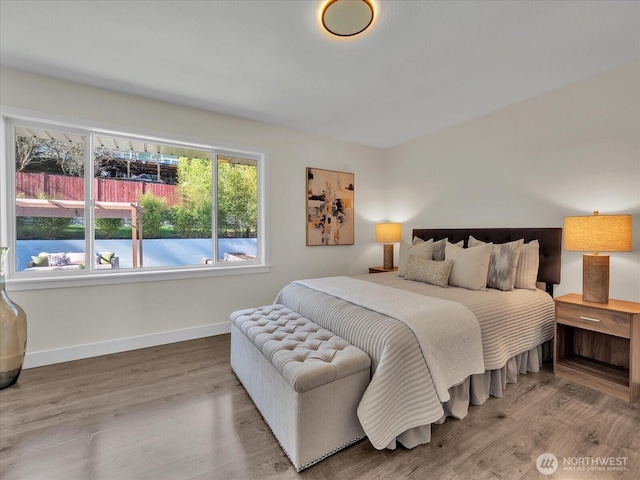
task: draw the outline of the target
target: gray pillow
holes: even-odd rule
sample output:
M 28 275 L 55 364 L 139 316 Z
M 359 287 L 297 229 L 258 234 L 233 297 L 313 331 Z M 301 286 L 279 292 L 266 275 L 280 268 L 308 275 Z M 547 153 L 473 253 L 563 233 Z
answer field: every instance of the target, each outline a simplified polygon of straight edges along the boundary
M 447 241 L 447 238 L 445 238 L 434 242 L 433 247 L 433 260 L 437 261 L 441 261 L 445 259 L 445 249 Z
M 440 261 L 445 260 L 445 248 L 449 238 L 445 238 L 434 242 L 433 247 L 433 260 Z M 463 247 L 465 241 L 460 241 L 454 244 L 455 246 Z
M 418 281 L 442 287 L 447 287 L 449 277 L 453 263 L 451 260 L 435 261 L 427 258 L 410 255 L 407 262 L 407 267 L 404 279 Z
M 513 290 L 515 282 L 516 273 L 522 247 L 524 240 L 520 239 L 516 241 L 500 244 L 493 244 L 489 263 L 489 267 L 487 277 L 487 287 L 494 288 L 505 291 Z M 488 244 L 469 236 L 469 247 Z
M 445 248 L 449 238 L 445 238 L 437 241 L 431 239 L 427 241 L 433 241 L 433 252 L 432 259 L 437 261 L 441 261 L 445 259 Z M 425 241 L 417 237 L 413 237 L 412 244 L 415 246 L 425 242 Z M 455 245 L 460 247 L 464 247 L 464 241 L 462 240 L 454 244 Z

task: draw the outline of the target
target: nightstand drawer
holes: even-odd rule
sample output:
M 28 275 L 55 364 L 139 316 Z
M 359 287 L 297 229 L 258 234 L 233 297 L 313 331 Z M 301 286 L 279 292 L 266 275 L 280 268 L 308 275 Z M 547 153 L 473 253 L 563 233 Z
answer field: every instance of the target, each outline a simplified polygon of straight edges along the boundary
M 557 302 L 556 306 L 557 322 L 563 324 L 625 338 L 630 338 L 631 328 L 630 315 L 626 313 L 589 307 L 584 305 L 576 305 Z

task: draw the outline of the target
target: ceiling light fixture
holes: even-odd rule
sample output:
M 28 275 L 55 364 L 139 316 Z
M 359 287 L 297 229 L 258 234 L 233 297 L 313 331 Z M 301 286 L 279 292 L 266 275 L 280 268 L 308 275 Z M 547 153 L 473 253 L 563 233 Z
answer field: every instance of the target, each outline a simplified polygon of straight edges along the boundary
M 369 27 L 373 21 L 374 15 L 374 10 L 373 5 L 370 0 L 331 0 L 326 3 L 322 12 L 322 23 L 325 29 L 333 35 L 345 37 L 357 35 L 361 33 Z

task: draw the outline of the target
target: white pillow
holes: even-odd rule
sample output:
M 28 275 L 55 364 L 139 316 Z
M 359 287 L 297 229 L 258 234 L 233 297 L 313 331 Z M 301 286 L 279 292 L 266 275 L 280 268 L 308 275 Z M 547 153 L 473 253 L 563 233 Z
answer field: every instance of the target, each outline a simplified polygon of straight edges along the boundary
M 487 287 L 494 288 L 504 291 L 509 291 L 513 290 L 515 281 L 516 271 L 524 240 L 520 239 L 515 241 L 499 244 L 493 244 L 490 260 L 487 281 Z M 485 245 L 488 243 L 476 239 L 471 235 L 467 246 L 472 247 L 480 245 Z
M 402 241 L 400 247 L 398 270 L 398 276 L 404 276 L 406 271 L 407 262 L 410 255 L 431 259 L 433 250 L 433 240 L 431 239 L 417 245 L 412 245 L 406 242 Z
M 538 240 L 534 240 L 523 245 L 521 250 L 515 278 L 514 287 L 523 289 L 536 290 L 536 285 L 539 266 L 539 244 Z
M 445 249 L 445 259 L 453 261 L 448 284 L 474 290 L 485 290 L 486 288 L 489 264 L 492 248 L 490 244 L 473 247 L 465 249 L 456 245 L 447 242 Z
M 67 264 L 72 265 L 77 265 L 84 264 L 85 262 L 85 256 L 84 252 L 78 252 L 80 253 L 73 252 L 69 252 L 71 253 L 67 253 Z

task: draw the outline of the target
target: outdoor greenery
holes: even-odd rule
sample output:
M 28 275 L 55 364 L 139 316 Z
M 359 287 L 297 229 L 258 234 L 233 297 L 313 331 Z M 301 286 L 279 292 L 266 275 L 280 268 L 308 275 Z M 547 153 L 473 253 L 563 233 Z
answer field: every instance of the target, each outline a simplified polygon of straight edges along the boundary
M 96 218 L 95 223 L 96 231 L 96 238 L 112 239 L 116 238 L 117 233 L 124 224 L 124 218 Z
M 182 238 L 202 238 L 211 236 L 212 200 L 212 163 L 206 159 L 180 158 L 177 167 L 177 176 L 178 192 L 182 201 L 178 204 L 171 207 L 169 217 L 170 221 L 181 234 Z
M 75 229 L 73 223 L 74 219 L 67 217 L 17 217 L 16 221 L 18 233 L 18 239 L 40 239 L 51 240 L 84 238 L 84 228 L 83 226 L 79 237 L 77 229 Z
M 40 240 L 44 239 L 65 240 L 83 240 L 85 231 L 83 223 L 75 223 L 62 230 L 58 230 L 58 235 L 54 238 L 50 238 L 47 228 L 42 226 L 35 218 L 27 217 L 18 217 L 18 240 Z M 180 234 L 171 226 L 164 226 L 160 228 L 156 236 L 152 237 L 144 237 L 149 238 L 174 239 L 181 238 Z M 109 239 L 120 240 L 130 240 L 132 236 L 131 227 L 128 225 L 124 225 L 117 229 Z M 96 238 L 107 238 L 97 230 Z
M 68 228 L 73 222 L 73 218 L 65 217 L 44 217 L 36 219 L 40 226 L 45 233 L 44 238 L 47 239 L 55 239 L 59 238 L 60 234 Z
M 176 171 L 176 191 L 179 201 L 168 208 L 166 198 L 154 195 L 150 190 L 146 192 L 137 200 L 143 208 L 143 238 L 206 238 L 212 235 L 212 164 L 211 160 L 183 157 L 178 160 Z M 217 228 L 219 237 L 255 237 L 257 233 L 257 170 L 255 166 L 220 161 L 217 165 Z M 16 172 L 27 171 L 79 177 L 84 176 L 84 143 L 64 142 L 51 139 L 16 136 Z M 72 218 L 17 218 L 18 239 L 51 239 L 84 238 L 84 226 Z M 96 235 L 101 238 L 131 238 L 131 228 L 123 219 L 99 218 L 95 221 Z M 95 176 L 99 176 L 120 151 L 97 146 L 94 153 Z M 37 198 L 46 198 L 46 192 L 41 192 Z
M 256 235 L 258 214 L 257 207 L 257 168 L 247 165 L 220 162 L 218 166 L 218 230 L 219 236 L 238 237 L 251 237 Z
M 167 217 L 167 213 L 166 200 L 153 194 L 153 192 L 149 191 L 141 196 L 139 203 L 144 209 L 142 217 L 143 225 L 143 236 L 147 238 L 158 238 L 160 230 Z

